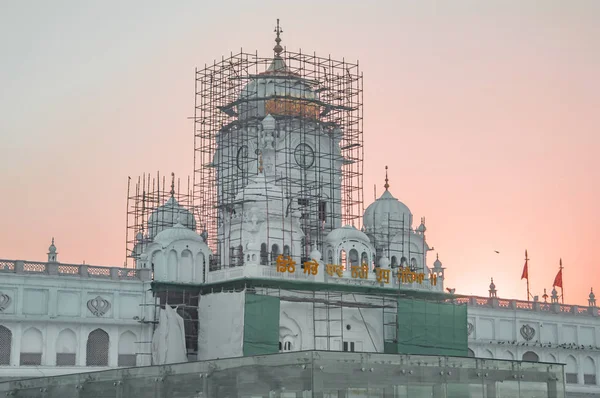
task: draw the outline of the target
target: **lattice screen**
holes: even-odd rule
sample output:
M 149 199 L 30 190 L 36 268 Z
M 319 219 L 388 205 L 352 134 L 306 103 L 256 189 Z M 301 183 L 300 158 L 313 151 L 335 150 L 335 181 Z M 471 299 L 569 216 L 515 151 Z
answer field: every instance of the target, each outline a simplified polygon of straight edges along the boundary
M 89 334 L 87 343 L 86 354 L 86 366 L 108 366 L 108 360 L 109 338 L 108 334 L 104 330 L 96 329 Z
M 10 330 L 3 326 L 0 326 L 0 365 L 10 365 L 11 350 L 12 342 L 12 334 Z
M 76 364 L 76 354 L 74 353 L 57 353 L 56 356 L 56 366 L 75 366 Z

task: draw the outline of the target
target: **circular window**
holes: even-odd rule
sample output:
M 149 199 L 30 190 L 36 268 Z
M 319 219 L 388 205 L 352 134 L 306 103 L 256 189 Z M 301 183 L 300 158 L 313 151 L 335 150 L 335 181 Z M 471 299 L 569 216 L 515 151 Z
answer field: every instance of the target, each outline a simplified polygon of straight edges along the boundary
M 302 168 L 307 169 L 313 165 L 315 156 L 314 155 L 314 151 L 309 145 L 302 143 L 297 146 L 294 153 L 295 160 L 298 165 Z

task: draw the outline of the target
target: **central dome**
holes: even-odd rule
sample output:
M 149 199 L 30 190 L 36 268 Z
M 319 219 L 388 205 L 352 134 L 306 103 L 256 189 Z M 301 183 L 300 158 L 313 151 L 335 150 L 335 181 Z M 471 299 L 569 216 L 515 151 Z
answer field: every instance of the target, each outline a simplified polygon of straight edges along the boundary
M 273 115 L 306 117 L 315 119 L 319 117 L 320 109 L 318 102 L 318 96 L 307 81 L 289 70 L 281 56 L 276 55 L 265 72 L 251 76 L 250 82 L 242 89 L 238 99 L 237 111 L 240 119 L 247 119 L 255 117 L 262 118 L 269 114 Z

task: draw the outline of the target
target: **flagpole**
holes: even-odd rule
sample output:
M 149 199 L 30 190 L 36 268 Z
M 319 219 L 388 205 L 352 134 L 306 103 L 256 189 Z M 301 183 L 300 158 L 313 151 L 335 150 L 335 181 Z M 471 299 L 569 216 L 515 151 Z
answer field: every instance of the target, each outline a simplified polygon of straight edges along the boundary
M 563 278 L 562 269 L 563 271 L 562 258 L 560 258 L 560 267 L 559 267 L 561 275 L 561 300 L 563 305 L 564 303 L 564 291 L 563 284 L 564 286 Z
M 527 285 L 527 301 L 531 300 L 530 299 L 530 291 L 529 280 L 528 269 L 527 270 L 527 279 L 526 277 Z M 526 263 L 527 269 L 528 267 L 528 261 L 529 259 L 527 254 L 527 250 L 526 249 L 525 256 Z

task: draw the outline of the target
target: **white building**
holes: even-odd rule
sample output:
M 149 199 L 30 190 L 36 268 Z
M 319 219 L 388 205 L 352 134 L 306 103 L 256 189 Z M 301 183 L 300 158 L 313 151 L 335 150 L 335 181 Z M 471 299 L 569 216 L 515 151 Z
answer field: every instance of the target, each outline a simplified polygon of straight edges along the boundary
M 407 297 L 442 302 L 454 308 L 466 308 L 466 323 L 454 326 L 438 324 L 449 316 L 436 313 L 437 335 L 464 330 L 465 350 L 459 349 L 461 335 L 443 347 L 442 356 L 452 351 L 483 358 L 565 363 L 568 397 L 600 396 L 600 316 L 592 293 L 587 307 L 550 303 L 498 299 L 493 281 L 488 298 L 447 295 L 444 290 L 445 269 L 438 257 L 433 263 L 426 258 L 430 248 L 426 240 L 424 217 L 416 227 L 410 209 L 392 195 L 386 174 L 385 192 L 365 210 L 362 220 L 363 230 L 342 223 L 342 167 L 350 162 L 342 153 L 340 130 L 319 121 L 319 115 L 282 106 L 279 97 L 301 107 L 320 103 L 319 92 L 288 69 L 276 46 L 274 59 L 264 72 L 250 78 L 240 93 L 236 114 L 244 123 L 220 130 L 211 167 L 215 167 L 219 218 L 217 253 L 211 252 L 206 235 L 196 233 L 196 226 L 205 223 L 177 202 L 172 184 L 171 196 L 152 212 L 133 252 L 136 269 L 60 264 L 53 239 L 46 262 L 0 260 L 0 380 L 66 374 L 113 368 L 168 363 L 172 344 L 184 343 L 187 353 L 180 360 L 202 360 L 283 351 L 324 350 L 378 353 L 401 352 L 403 333 L 422 339 L 426 331 L 402 329 L 399 300 Z M 167 320 L 165 306 L 176 306 L 178 315 Z M 255 327 L 267 337 L 252 340 L 257 334 Z M 431 342 L 430 354 L 441 348 Z

